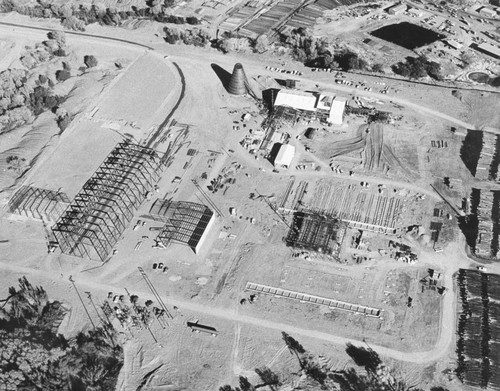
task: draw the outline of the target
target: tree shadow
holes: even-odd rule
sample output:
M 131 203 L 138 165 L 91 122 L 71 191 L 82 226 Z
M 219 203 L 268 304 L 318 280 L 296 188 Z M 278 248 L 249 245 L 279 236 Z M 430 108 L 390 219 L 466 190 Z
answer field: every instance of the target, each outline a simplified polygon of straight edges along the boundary
M 368 371 L 375 372 L 376 368 L 381 364 L 381 360 L 377 353 L 371 349 L 367 349 L 363 347 L 359 347 L 348 343 L 346 348 L 346 352 L 353 360 L 357 365 L 363 367 Z
M 227 71 L 218 65 L 212 62 L 211 66 L 213 70 L 219 78 L 222 84 L 226 90 L 227 92 L 228 87 L 232 74 Z
M 474 177 L 476 175 L 477 167 L 480 158 L 483 142 L 483 132 L 472 130 L 467 130 L 467 133 L 460 150 L 460 155 L 461 159 L 467 168 Z

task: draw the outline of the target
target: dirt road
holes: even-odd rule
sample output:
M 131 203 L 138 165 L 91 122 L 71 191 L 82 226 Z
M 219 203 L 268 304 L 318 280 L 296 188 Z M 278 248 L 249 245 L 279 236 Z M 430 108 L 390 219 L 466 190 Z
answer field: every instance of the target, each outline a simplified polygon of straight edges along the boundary
M 332 334 L 285 324 L 239 313 L 235 309 L 217 307 L 194 301 L 189 301 L 162 294 L 162 300 L 183 310 L 216 317 L 229 321 L 275 330 L 279 332 L 284 331 L 294 335 L 314 338 L 331 343 L 343 345 L 349 342 L 354 344 L 361 345 L 362 341 L 346 338 Z M 453 340 L 455 320 L 455 295 L 451 290 L 444 296 L 441 330 L 438 342 L 432 350 L 424 352 L 404 352 L 369 343 L 379 354 L 399 360 L 415 363 L 425 363 L 434 361 L 447 354 Z M 321 83 L 323 87 L 396 102 L 421 112 L 440 118 L 467 128 L 474 128 L 472 125 L 433 109 L 400 98 L 396 98 L 374 92 L 361 92 L 356 89 L 328 83 Z M 98 280 L 92 280 L 84 275 L 80 274 L 74 276 L 77 285 L 91 289 L 102 291 L 119 291 L 123 288 Z M 50 281 L 56 276 L 52 272 L 22 267 L 11 264 L 0 262 L 1 269 L 45 278 Z M 99 37 L 88 34 L 79 34 L 75 39 L 90 40 L 94 42 L 113 41 L 120 45 L 134 44 L 129 41 L 113 38 Z M 28 32 L 44 40 L 46 32 L 51 29 L 40 28 L 34 33 L 32 27 L 25 27 L 15 26 L 16 31 Z M 214 57 L 230 70 L 234 61 L 233 57 L 224 57 L 214 53 Z M 248 60 L 248 68 L 253 71 L 265 74 L 262 64 L 254 60 Z M 183 61 L 199 61 L 207 64 L 206 53 L 194 58 L 175 56 Z M 453 285 L 452 274 L 453 270 L 449 268 L 445 274 L 445 285 L 449 287 Z M 154 299 L 153 295 L 148 292 L 136 292 L 143 297 Z M 13 26 L 0 25 L 0 31 L 7 30 L 12 33 Z M 294 175 L 325 175 L 325 173 L 294 173 Z M 169 53 L 169 47 L 163 47 L 161 53 Z M 409 187 L 408 184 L 397 183 L 396 186 Z M 423 189 L 417 188 L 421 192 L 428 192 Z M 381 179 L 379 183 L 387 183 Z M 143 51 L 144 47 L 137 47 Z M 329 173 L 334 176 L 342 176 Z M 357 181 L 362 177 L 356 177 Z
M 184 300 L 160 293 L 161 297 L 169 306 L 176 306 L 183 311 L 189 311 L 243 324 L 275 330 L 279 333 L 284 331 L 292 335 L 318 339 L 327 342 L 342 345 L 349 343 L 357 345 L 364 345 L 363 341 L 343 337 L 315 330 L 302 328 L 283 323 L 276 322 L 239 313 L 233 308 L 220 308 L 201 303 Z M 370 346 L 381 355 L 398 360 L 420 364 L 432 362 L 447 354 L 454 336 L 454 295 L 452 291 L 444 297 L 443 307 L 442 326 L 439 340 L 432 350 L 424 352 L 414 352 L 400 351 L 380 346 L 370 342 Z M 90 279 L 81 274 L 72 276 L 76 285 L 83 288 L 105 292 L 111 291 L 118 292 L 124 288 L 99 281 L 94 278 Z M 32 275 L 39 279 L 43 277 L 52 282 L 57 274 L 37 269 L 28 268 L 6 263 L 0 261 L 0 267 L 4 270 L 22 273 L 28 277 Z M 134 292 L 145 299 L 155 300 L 154 295 L 150 292 Z M 452 283 L 451 273 L 445 276 L 445 284 L 450 287 Z M 69 276 L 64 276 L 63 281 Z
M 317 85 L 325 89 L 341 91 L 360 96 L 370 97 L 385 101 L 392 101 L 429 115 L 440 118 L 465 128 L 478 130 L 475 125 L 466 122 L 433 109 L 399 97 L 390 96 L 375 92 L 365 91 L 361 91 L 355 88 L 332 83 L 319 82 Z M 147 49 L 169 55 L 173 58 L 177 58 L 182 61 L 195 61 L 207 63 L 206 53 L 193 53 L 190 51 L 189 55 L 180 56 L 177 52 L 176 48 L 171 46 L 145 45 L 140 42 L 109 36 L 63 30 L 68 34 L 73 35 L 72 39 L 90 40 L 103 43 L 104 42 L 131 47 L 141 50 Z M 35 36 L 41 36 L 45 39 L 45 34 L 53 29 L 47 28 L 30 26 L 5 22 L 0 22 L 0 31 L 4 30 L 11 33 L 13 29 L 17 31 L 22 31 Z M 245 69 L 251 70 L 255 73 L 266 74 L 272 77 L 276 74 L 265 70 L 261 61 L 254 60 L 248 57 L 245 61 Z M 213 52 L 210 60 L 216 60 L 230 69 L 234 64 L 234 58 Z M 306 77 L 296 76 L 296 79 L 303 82 L 311 82 Z M 500 134 L 500 129 L 493 128 L 489 128 L 488 131 Z
M 322 171 L 308 170 L 281 170 L 278 175 L 294 176 L 298 178 L 336 178 L 344 180 L 349 180 L 358 183 L 362 181 L 380 184 L 412 190 L 416 192 L 424 194 L 438 200 L 442 200 L 437 193 L 430 188 L 420 186 L 414 183 L 409 183 L 381 177 L 376 177 L 364 175 L 357 173 L 352 177 L 347 173 L 337 173 L 331 170 L 329 166 L 318 158 L 313 154 L 306 151 L 301 144 L 296 146 L 302 157 L 306 156 L 311 160 L 315 161 L 317 165 L 322 167 Z M 238 158 L 242 159 L 245 163 L 255 168 L 260 168 L 265 169 L 268 175 L 277 175 L 271 171 L 272 169 L 265 161 L 259 160 L 255 160 L 240 144 L 233 146 Z

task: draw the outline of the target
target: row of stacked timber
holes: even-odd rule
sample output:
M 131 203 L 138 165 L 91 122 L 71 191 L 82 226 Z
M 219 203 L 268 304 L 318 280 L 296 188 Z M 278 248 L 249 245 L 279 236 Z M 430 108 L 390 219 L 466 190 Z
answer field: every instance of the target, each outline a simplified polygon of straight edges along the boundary
M 457 331 L 457 367 L 456 372 L 459 379 L 465 384 L 476 387 L 487 388 L 493 390 L 500 390 L 500 378 L 494 369 L 500 365 L 500 325 L 498 321 L 500 317 L 500 302 L 498 298 L 498 286 L 500 282 L 500 276 L 487 274 L 474 270 L 460 269 L 457 278 L 461 308 Z M 489 295 L 491 287 L 493 295 Z
M 486 132 L 483 132 L 482 145 L 481 152 L 479 158 L 476 170 L 475 178 L 482 180 L 496 180 L 496 173 L 497 171 L 493 165 L 499 166 L 495 158 L 496 157 L 497 141 L 498 136 L 494 134 Z
M 498 242 L 498 234 L 495 229 L 495 222 L 493 215 L 494 204 L 496 200 L 495 193 L 487 190 L 478 190 L 479 198 L 476 213 L 478 221 L 478 233 L 475 246 L 475 253 L 480 256 L 487 257 L 495 257 L 498 250 L 494 244 Z

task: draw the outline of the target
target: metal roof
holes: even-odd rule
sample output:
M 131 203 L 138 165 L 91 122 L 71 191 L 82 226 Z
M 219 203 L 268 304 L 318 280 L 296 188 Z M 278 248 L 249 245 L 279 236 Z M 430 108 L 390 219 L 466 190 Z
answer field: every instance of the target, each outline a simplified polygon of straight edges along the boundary
M 280 149 L 275 159 L 274 164 L 280 166 L 290 166 L 291 163 L 293 159 L 295 152 L 295 147 L 289 144 L 285 144 L 281 145 Z
M 346 103 L 346 101 L 341 99 L 335 99 L 332 103 L 329 115 L 329 122 L 330 122 L 334 124 L 341 125 L 343 121 L 343 115 Z
M 329 111 L 331 109 L 333 100 L 335 99 L 335 97 L 331 95 L 327 95 L 321 94 L 319 97 L 316 108 L 322 110 L 327 110 Z
M 477 48 L 482 51 L 487 52 L 487 53 L 495 56 L 500 58 L 500 48 L 491 45 L 486 43 L 483 43 L 479 45 L 478 44 Z
M 317 97 L 310 93 L 300 93 L 297 91 L 293 91 L 280 90 L 277 95 L 275 101 L 274 106 L 288 106 L 297 109 L 309 111 L 316 111 L 316 105 Z

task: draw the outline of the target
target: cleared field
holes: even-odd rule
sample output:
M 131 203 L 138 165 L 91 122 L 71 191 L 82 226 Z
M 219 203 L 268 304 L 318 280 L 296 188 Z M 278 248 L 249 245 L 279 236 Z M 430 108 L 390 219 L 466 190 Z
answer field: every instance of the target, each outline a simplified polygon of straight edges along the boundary
M 325 294 L 325 292 L 330 292 L 329 295 L 334 294 L 335 298 L 344 300 L 348 298 L 352 298 L 352 293 L 356 290 L 356 286 L 361 280 L 352 276 L 330 273 L 325 273 L 322 271 L 317 271 L 289 265 L 283 269 L 280 287 L 287 289 L 301 289 L 312 294 Z
M 442 297 L 435 292 L 428 291 L 420 293 L 419 279 L 425 275 L 425 270 L 416 269 L 405 271 L 398 269 L 374 271 L 366 268 L 335 273 L 327 273 L 288 266 L 285 270 L 289 271 L 281 280 L 279 286 L 287 289 L 371 307 L 381 309 L 380 318 L 357 315 L 348 311 L 327 308 L 323 305 L 316 305 L 267 294 L 259 294 L 255 305 L 246 306 L 245 310 L 251 313 L 265 314 L 266 319 L 279 320 L 283 322 L 308 327 L 314 324 L 314 329 L 325 331 L 335 328 L 338 334 L 346 337 L 363 338 L 385 346 L 398 346 L 403 349 L 425 350 L 430 348 L 436 343 L 440 319 Z M 408 297 L 412 297 L 412 307 L 407 306 Z M 354 274 L 361 274 L 363 278 L 357 278 Z M 271 280 L 262 276 L 261 281 Z M 254 276 L 251 281 L 258 281 Z
M 355 137 L 338 141 L 331 149 L 331 161 L 330 166 L 334 165 L 334 159 L 338 156 L 349 154 L 361 150 L 363 168 L 370 172 L 374 171 L 387 173 L 391 169 L 398 169 L 410 174 L 410 173 L 402 164 L 393 151 L 388 141 L 384 139 L 384 128 L 382 124 L 378 123 L 360 126 L 357 130 Z
M 159 57 L 151 54 L 145 54 L 139 58 L 128 68 L 126 72 L 107 93 L 103 101 L 98 104 L 98 110 L 94 116 L 95 119 L 110 120 L 119 120 L 129 122 L 134 122 L 140 127 L 148 124 L 151 119 L 161 107 L 164 101 L 174 89 L 176 84 L 176 79 L 174 74 L 166 61 L 162 61 Z
M 113 148 L 122 139 L 119 135 L 113 132 L 102 129 L 90 121 L 82 121 L 68 136 L 61 139 L 61 143 L 50 156 L 47 160 L 40 165 L 33 175 L 33 185 L 45 189 L 60 189 L 66 193 L 71 200 L 76 195 L 83 185 L 91 176 Z

